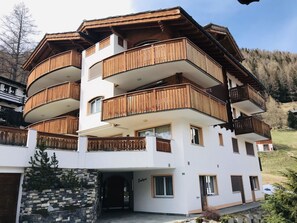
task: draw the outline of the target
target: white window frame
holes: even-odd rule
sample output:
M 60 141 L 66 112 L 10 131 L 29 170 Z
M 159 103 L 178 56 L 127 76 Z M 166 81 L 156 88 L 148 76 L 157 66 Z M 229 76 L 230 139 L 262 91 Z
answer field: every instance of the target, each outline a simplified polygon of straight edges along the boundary
M 173 182 L 173 177 L 170 175 L 166 175 L 162 176 L 153 176 L 154 193 L 154 197 L 159 198 L 172 198 L 174 197 Z M 157 196 L 156 191 L 157 186 L 156 183 L 157 183 L 156 178 L 162 178 L 163 180 L 164 194 L 162 195 L 158 194 Z M 172 195 L 168 194 L 170 195 L 167 194 L 166 185 L 166 178 L 169 177 L 171 178 L 172 190 Z
M 213 196 L 218 194 L 217 184 L 217 180 L 216 176 L 205 176 L 206 186 L 207 196 Z
M 203 133 L 202 128 L 195 126 L 191 125 L 190 128 L 191 139 L 191 143 L 192 145 L 196 145 L 203 146 Z M 198 134 L 198 142 L 196 142 L 195 137 L 196 134 L 195 133 L 196 130 Z
M 98 96 L 100 97 L 97 97 L 93 99 L 90 101 L 89 102 L 90 109 L 89 112 L 91 114 L 96 114 L 101 112 L 102 102 L 102 101 L 104 97 L 102 96 Z

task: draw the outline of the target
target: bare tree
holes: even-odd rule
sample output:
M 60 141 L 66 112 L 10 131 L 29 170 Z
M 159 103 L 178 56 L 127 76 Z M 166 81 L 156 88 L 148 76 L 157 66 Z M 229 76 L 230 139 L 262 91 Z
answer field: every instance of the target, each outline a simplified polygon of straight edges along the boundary
M 0 53 L 0 72 L 12 80 L 22 82 L 24 83 L 26 79 L 26 73 L 22 70 L 21 66 L 32 50 L 35 45 L 31 38 L 32 36 L 37 34 L 37 30 L 28 8 L 27 8 L 23 2 L 14 6 L 13 11 L 8 15 L 1 17 Z

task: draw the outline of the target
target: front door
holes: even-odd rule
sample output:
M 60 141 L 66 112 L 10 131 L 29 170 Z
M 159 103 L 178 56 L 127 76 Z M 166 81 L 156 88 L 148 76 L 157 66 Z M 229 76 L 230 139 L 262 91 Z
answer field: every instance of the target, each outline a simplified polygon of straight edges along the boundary
M 113 176 L 109 178 L 108 178 L 106 182 L 105 191 L 105 199 L 104 203 L 106 208 L 124 208 L 124 192 L 125 180 L 123 177 L 117 176 Z
M 205 176 L 199 176 L 200 187 L 201 199 L 202 210 L 205 211 L 207 208 L 207 191 L 206 180 Z
M 11 174 L 1 173 L 0 176 L 0 223 L 15 222 L 17 206 L 18 196 L 19 190 L 20 178 L 21 174 Z

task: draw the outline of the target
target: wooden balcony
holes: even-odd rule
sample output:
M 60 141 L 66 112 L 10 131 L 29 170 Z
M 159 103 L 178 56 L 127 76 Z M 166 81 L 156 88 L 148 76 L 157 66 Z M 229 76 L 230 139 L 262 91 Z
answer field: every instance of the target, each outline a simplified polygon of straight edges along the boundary
M 42 121 L 29 125 L 28 128 L 33 129 L 37 131 L 50 133 L 61 134 L 77 134 L 76 132 L 78 129 L 78 119 L 77 117 L 69 116 L 61 116 L 63 117 L 59 117 L 47 120 Z
M 124 94 L 111 98 L 103 100 L 102 109 L 102 120 L 117 124 L 122 123 L 119 119 L 123 118 L 128 120 L 126 117 L 145 114 L 149 116 L 145 118 L 152 118 L 158 114 L 163 113 L 164 118 L 169 118 L 169 111 L 173 111 L 176 113 L 172 114 L 176 118 L 191 118 L 198 120 L 207 125 L 212 125 L 227 122 L 227 112 L 225 103 L 190 84 L 182 84 L 178 85 L 173 85 L 165 87 L 156 88 Z M 139 119 L 139 117 L 133 119 L 133 123 L 136 123 Z M 183 112 L 179 112 L 182 108 Z M 158 118 L 162 118 L 159 115 Z
M 251 86 L 247 85 L 242 85 L 244 86 L 240 86 L 233 88 L 230 89 L 230 96 L 231 102 L 233 106 L 238 108 L 248 114 L 253 114 L 263 112 L 267 111 L 266 110 L 266 106 L 264 97 L 256 91 Z
M 264 122 L 254 117 L 250 116 L 246 117 L 244 117 L 236 119 L 234 121 L 235 134 L 241 136 L 245 138 L 253 141 L 257 141 L 271 139 L 270 126 Z
M 78 147 L 78 137 L 76 136 L 69 136 L 58 134 L 48 133 L 42 132 L 38 132 L 37 135 L 37 146 L 44 144 L 47 148 L 52 149 L 68 150 L 72 150 L 76 151 Z
M 26 146 L 27 142 L 27 137 L 28 131 L 24 129 L 12 128 L 13 127 L 0 126 L 0 144 L 8 145 L 21 146 Z
M 212 87 L 223 82 L 223 78 L 222 67 L 205 53 L 194 44 L 185 38 L 179 38 L 155 43 L 150 45 L 143 46 L 131 49 L 103 60 L 103 79 L 111 82 L 117 85 L 118 87 L 127 91 L 173 75 L 176 73 L 182 73 L 187 78 L 197 83 L 204 88 Z
M 30 73 L 28 77 L 27 84 L 27 94 L 29 97 L 42 89 L 46 88 L 48 86 L 54 85 L 65 81 L 74 82 L 80 79 L 81 58 L 81 54 L 75 51 L 71 50 L 72 51 L 67 51 L 53 56 L 43 61 L 37 65 L 35 67 Z
M 75 110 L 79 108 L 80 92 L 80 85 L 76 83 L 65 82 L 67 83 L 62 83 L 58 85 L 52 86 L 41 91 L 33 95 L 26 101 L 23 112 L 24 116 L 26 122 L 37 122 L 43 120 L 49 119 L 69 112 Z
M 103 137 L 105 138 L 99 137 L 101 138 L 88 138 L 88 151 L 142 151 L 146 150 L 146 142 L 145 137 Z M 156 151 L 162 152 L 166 152 L 170 153 L 171 151 L 170 140 L 163 139 L 159 138 L 156 138 Z

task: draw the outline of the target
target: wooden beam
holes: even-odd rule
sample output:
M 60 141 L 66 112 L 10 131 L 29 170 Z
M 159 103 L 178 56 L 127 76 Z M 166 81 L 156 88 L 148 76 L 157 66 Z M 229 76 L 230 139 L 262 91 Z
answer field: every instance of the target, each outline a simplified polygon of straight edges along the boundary
M 111 26 L 109 27 L 112 33 L 120 37 L 120 38 L 125 39 L 125 35 L 118 29 L 115 27 Z

